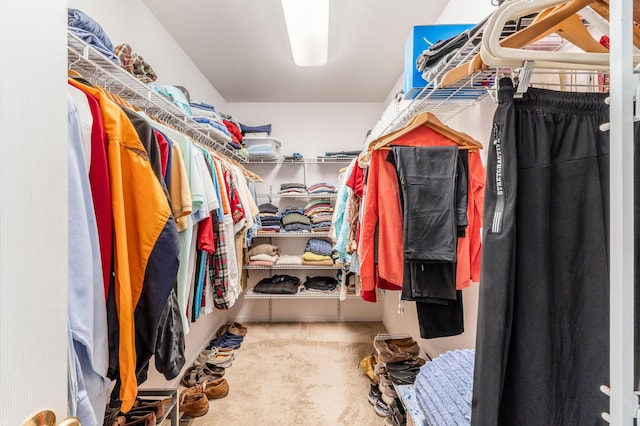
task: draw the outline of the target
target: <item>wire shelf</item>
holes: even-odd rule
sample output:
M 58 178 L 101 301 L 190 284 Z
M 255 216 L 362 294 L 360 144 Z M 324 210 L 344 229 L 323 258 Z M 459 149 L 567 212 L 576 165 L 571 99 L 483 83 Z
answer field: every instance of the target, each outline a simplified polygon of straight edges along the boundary
M 331 270 L 337 270 L 342 269 L 342 266 L 336 265 L 329 266 L 311 265 L 289 264 L 275 264 L 277 265 L 269 266 L 247 265 L 243 265 L 243 269 L 248 270 L 268 270 L 277 269 L 300 270 L 314 269 Z
M 366 144 L 394 131 L 402 128 L 416 115 L 423 112 L 431 112 L 444 122 L 479 102 L 494 89 L 496 81 L 496 68 L 489 68 L 476 72 L 444 88 L 440 85 L 446 73 L 456 67 L 473 59 L 480 51 L 482 37 L 484 29 L 484 24 L 460 49 L 421 91 L 411 100 L 404 101 L 400 95 L 387 107 L 367 138 Z M 535 16 L 528 16 L 506 23 L 500 38 L 504 38 L 531 24 Z M 527 47 L 529 49 L 557 49 L 565 42 L 560 36 L 550 36 Z
M 93 84 L 98 85 L 151 115 L 165 122 L 196 141 L 209 147 L 230 158 L 242 163 L 246 163 L 247 159 L 243 150 L 235 150 L 228 147 L 227 142 L 231 140 L 227 135 L 212 127 L 203 125 L 195 121 L 170 101 L 160 94 L 77 37 L 68 30 L 68 68 L 77 72 L 84 78 Z
M 259 230 L 254 238 L 262 237 L 263 238 L 297 238 L 304 237 L 308 238 L 315 237 L 329 237 L 329 232 L 277 232 L 272 233 L 266 232 L 260 232 Z
M 289 194 L 267 193 L 262 194 L 257 194 L 258 197 L 267 198 L 288 198 L 311 199 L 319 199 L 323 198 L 334 199 L 338 196 L 336 193 L 309 194 Z
M 283 159 L 273 160 L 263 159 L 265 160 L 257 159 L 252 159 L 248 160 L 248 164 L 294 164 L 298 165 L 319 164 L 348 164 L 354 159 L 352 158 L 340 157 L 336 158 L 332 157 L 316 157 L 314 158 L 306 158 L 299 160 L 293 160 Z
M 245 291 L 245 298 L 248 299 L 339 299 L 340 294 L 338 289 L 330 293 L 317 292 L 306 290 L 302 290 L 295 294 L 273 294 L 255 293 L 252 288 Z M 348 294 L 346 298 L 358 298 L 358 296 L 354 294 Z

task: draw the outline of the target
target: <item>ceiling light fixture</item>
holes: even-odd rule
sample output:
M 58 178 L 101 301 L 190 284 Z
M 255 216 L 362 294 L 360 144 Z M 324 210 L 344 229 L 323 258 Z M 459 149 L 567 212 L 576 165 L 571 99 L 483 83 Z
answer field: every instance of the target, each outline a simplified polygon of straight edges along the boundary
M 328 31 L 329 9 L 329 0 L 281 0 L 294 63 L 299 66 L 322 66 L 327 63 L 328 53 Z

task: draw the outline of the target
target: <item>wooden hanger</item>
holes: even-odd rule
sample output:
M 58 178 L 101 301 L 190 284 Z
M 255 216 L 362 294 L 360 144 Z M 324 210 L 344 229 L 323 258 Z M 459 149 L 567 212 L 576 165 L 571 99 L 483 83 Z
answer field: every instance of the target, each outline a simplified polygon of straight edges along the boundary
M 374 141 L 369 144 L 368 151 L 384 149 L 391 149 L 387 146 L 395 140 L 421 126 L 425 126 L 450 139 L 458 144 L 460 149 L 482 149 L 483 147 L 481 143 L 465 133 L 459 132 L 447 126 L 443 123 L 431 112 L 424 112 L 417 115 L 403 128 L 382 137 Z
M 595 40 L 582 21 L 579 16 L 574 13 L 555 25 L 537 34 L 532 33 L 516 36 L 529 28 L 544 28 L 547 24 L 542 27 L 533 27 L 538 23 L 553 16 L 557 19 L 562 16 L 561 11 L 567 4 L 562 4 L 544 10 L 538 14 L 531 25 L 526 28 L 515 33 L 500 41 L 500 45 L 504 47 L 520 48 L 539 40 L 553 33 L 557 33 L 570 42 L 584 51 L 592 53 L 609 53 L 608 49 Z M 441 81 L 441 87 L 446 87 L 476 72 L 487 69 L 488 65 L 484 63 L 479 53 L 474 56 L 472 60 L 461 64 L 445 73 Z
M 603 18 L 609 21 L 609 0 L 597 0 L 588 6 Z M 640 23 L 640 0 L 633 0 L 633 19 L 635 23 Z M 635 47 L 640 48 L 640 28 L 633 24 L 633 42 Z
M 559 5 L 552 10 L 545 14 L 543 18 L 538 20 L 527 27 L 514 33 L 500 41 L 500 46 L 508 48 L 521 48 L 549 34 L 554 28 L 558 28 L 561 23 L 572 16 L 594 1 L 592 0 L 570 0 L 567 2 Z
M 527 60 L 535 62 L 536 67 L 558 69 L 572 69 L 607 70 L 609 66 L 609 53 L 552 51 L 542 50 L 523 50 L 515 46 L 535 40 L 538 34 L 546 32 L 594 0 L 572 0 L 568 2 L 561 0 L 532 0 L 507 2 L 500 6 L 492 15 L 492 20 L 487 25 L 483 34 L 480 50 L 483 60 L 488 66 L 503 67 L 519 67 Z M 505 39 L 500 39 L 505 24 L 516 17 L 529 15 L 553 6 L 563 5 L 554 9 L 537 22 Z M 640 60 L 640 56 L 634 56 L 634 61 Z

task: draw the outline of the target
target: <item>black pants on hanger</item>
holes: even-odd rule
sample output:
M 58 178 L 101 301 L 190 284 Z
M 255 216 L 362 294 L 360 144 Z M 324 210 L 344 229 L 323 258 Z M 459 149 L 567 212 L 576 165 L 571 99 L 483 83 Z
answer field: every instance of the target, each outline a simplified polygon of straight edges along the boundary
M 609 383 L 609 277 L 608 268 L 609 180 L 608 133 L 599 130 L 599 124 L 609 121 L 606 94 L 559 92 L 530 88 L 522 100 L 514 100 L 511 79 L 502 79 L 499 88 L 499 105 L 495 113 L 492 143 L 489 148 L 484 212 L 483 251 L 474 378 L 472 425 L 536 426 L 543 425 L 584 426 L 605 424 L 600 414 L 608 410 L 609 399 L 599 391 L 599 385 Z

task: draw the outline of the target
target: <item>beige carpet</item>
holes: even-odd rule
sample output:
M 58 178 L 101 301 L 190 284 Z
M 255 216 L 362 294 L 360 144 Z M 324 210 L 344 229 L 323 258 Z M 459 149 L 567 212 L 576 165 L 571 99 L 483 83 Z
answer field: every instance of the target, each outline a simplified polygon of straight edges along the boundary
M 372 343 L 374 335 L 385 331 L 381 323 L 263 323 L 259 324 L 245 324 L 249 329 L 241 348 L 237 352 L 233 366 L 227 369 L 226 374 L 231 393 L 225 398 L 211 401 L 209 413 L 203 417 L 181 421 L 182 426 L 222 425 L 229 426 L 277 425 L 318 426 L 348 425 L 352 426 L 379 425 L 385 424 L 383 418 L 377 416 L 368 401 L 369 379 L 358 366 L 360 359 L 373 351 Z

